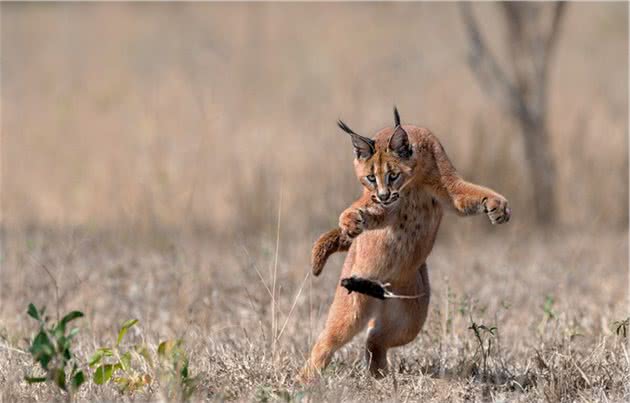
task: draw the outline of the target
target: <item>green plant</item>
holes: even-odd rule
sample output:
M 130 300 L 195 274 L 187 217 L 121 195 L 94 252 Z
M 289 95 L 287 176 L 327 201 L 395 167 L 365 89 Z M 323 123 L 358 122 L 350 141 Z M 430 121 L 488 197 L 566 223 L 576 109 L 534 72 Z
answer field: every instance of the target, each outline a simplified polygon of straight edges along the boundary
M 495 336 L 495 332 L 497 331 L 497 327 L 493 326 L 492 327 L 488 327 L 482 324 L 478 324 L 473 321 L 471 316 L 471 325 L 468 329 L 473 331 L 477 341 L 479 349 L 475 354 L 476 357 L 479 352 L 482 358 L 483 374 L 484 379 L 488 378 L 487 377 L 487 361 L 490 355 L 492 344 L 492 340 Z
M 115 345 L 112 347 L 104 347 L 98 348 L 90 358 L 88 363 L 91 368 L 96 368 L 92 378 L 97 385 L 102 385 L 107 383 L 111 380 L 119 386 L 121 392 L 134 391 L 151 383 L 151 376 L 145 371 L 137 370 L 132 364 L 133 356 L 140 357 L 147 362 L 150 366 L 152 362 L 148 349 L 142 345 L 134 345 L 127 349 L 121 348 L 121 343 L 125 335 L 129 329 L 138 323 L 137 318 L 124 322 L 119 330 Z
M 553 308 L 554 303 L 554 299 L 552 296 L 548 295 L 545 297 L 545 301 L 543 305 L 543 309 L 545 316 L 546 319 L 549 320 L 553 319 L 557 316 Z
M 543 313 L 543 317 L 540 322 L 538 326 L 538 333 L 541 335 L 545 334 L 545 330 L 548 323 L 556 318 L 557 314 L 554 308 L 555 301 L 552 295 L 546 295 L 545 300 L 542 306 Z
M 150 384 L 152 380 L 151 372 L 158 369 L 161 379 L 160 384 L 165 385 L 167 397 L 171 400 L 185 401 L 189 399 L 196 388 L 197 378 L 189 375 L 189 359 L 184 349 L 182 340 L 167 340 L 160 343 L 157 348 L 158 364 L 157 368 L 148 348 L 142 344 L 135 344 L 123 349 L 122 342 L 129 329 L 137 324 L 139 320 L 133 319 L 124 322 L 119 330 L 114 346 L 98 348 L 90 358 L 89 367 L 96 368 L 92 379 L 97 385 L 102 385 L 111 381 L 117 384 L 121 393 L 128 392 L 133 392 Z
M 260 403 L 277 402 L 292 402 L 292 397 L 288 390 L 282 389 L 277 389 L 270 386 L 261 385 L 257 389 L 255 395 L 255 400 Z M 299 402 L 303 397 L 303 393 L 297 393 L 295 397 L 295 401 Z
M 183 346 L 183 341 L 179 339 L 175 340 L 168 340 L 160 343 L 157 350 L 159 360 L 162 368 L 163 384 L 166 385 L 166 390 L 169 400 L 176 400 L 185 401 L 189 400 L 196 388 L 197 382 L 197 377 L 190 376 L 189 369 L 189 360 L 186 352 Z
M 625 338 L 627 337 L 628 328 L 630 327 L 630 317 L 629 317 L 624 320 L 618 321 L 613 322 L 613 326 L 615 329 L 615 333 L 619 336 L 621 336 Z
M 33 339 L 28 351 L 45 372 L 45 376 L 26 376 L 25 380 L 30 384 L 51 381 L 65 392 L 70 394 L 78 389 L 85 381 L 84 373 L 79 368 L 71 350 L 71 344 L 74 338 L 79 333 L 79 328 L 73 328 L 66 334 L 67 326 L 71 321 L 85 316 L 79 311 L 73 311 L 67 314 L 57 322 L 49 326 L 49 319 L 45 314 L 45 306 L 38 310 L 32 302 L 28 307 L 27 314 L 39 323 L 39 331 Z

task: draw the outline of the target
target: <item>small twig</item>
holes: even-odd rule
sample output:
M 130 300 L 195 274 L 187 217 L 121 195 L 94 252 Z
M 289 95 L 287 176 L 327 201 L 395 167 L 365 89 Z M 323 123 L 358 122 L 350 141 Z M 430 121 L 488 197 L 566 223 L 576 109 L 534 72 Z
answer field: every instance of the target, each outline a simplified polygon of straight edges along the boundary
M 576 360 L 570 359 L 571 363 L 573 364 L 580 374 L 583 379 L 587 384 L 590 387 L 592 387 L 592 385 L 588 377 L 575 361 Z
M 444 346 L 446 343 L 448 321 L 449 311 L 449 286 L 448 277 L 445 275 L 444 280 L 445 285 L 443 295 L 443 309 L 440 309 L 441 319 L 441 336 L 439 344 L 439 374 L 440 378 L 444 378 L 446 369 L 446 357 L 444 353 Z
M 29 355 L 29 353 L 25 351 L 3 344 L 0 344 L 0 347 L 5 349 L 11 351 L 26 355 Z
M 258 276 L 260 281 L 264 287 L 267 292 L 269 296 L 276 305 L 276 308 L 281 316 L 283 313 L 282 311 L 275 300 L 274 296 L 269 287 L 265 281 L 255 261 L 245 246 L 241 244 L 241 247 L 247 256 L 247 258 L 251 261 L 252 265 Z
M 60 304 L 59 289 L 58 284 L 56 279 L 49 270 L 45 264 L 41 263 L 40 262 L 41 267 L 45 270 L 48 275 L 52 280 L 55 288 L 56 298 L 56 311 L 57 321 L 61 320 L 60 319 Z
M 274 258 L 273 268 L 272 285 L 271 289 L 272 293 L 271 320 L 272 348 L 272 359 L 275 360 L 276 345 L 277 339 L 277 325 L 278 327 L 276 308 L 276 291 L 277 275 L 278 263 L 279 249 L 280 233 L 281 223 L 282 201 L 283 192 L 281 184 L 279 198 L 277 220 L 276 243 Z
M 626 361 L 628 366 L 630 366 L 630 359 L 626 348 L 624 344 L 621 344 L 624 354 Z
M 295 298 L 291 308 L 289 312 L 281 329 L 276 338 L 276 341 L 278 341 L 282 335 L 290 319 L 299 298 L 306 282 L 310 277 L 310 270 L 306 275 L 303 281 Z

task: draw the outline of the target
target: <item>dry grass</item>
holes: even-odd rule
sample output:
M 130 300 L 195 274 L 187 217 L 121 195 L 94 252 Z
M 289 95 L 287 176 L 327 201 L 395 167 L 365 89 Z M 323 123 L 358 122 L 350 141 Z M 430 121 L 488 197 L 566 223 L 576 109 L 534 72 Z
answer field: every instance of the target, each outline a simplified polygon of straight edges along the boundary
M 220 239 L 180 234 L 153 240 L 152 244 L 134 244 L 113 234 L 57 233 L 38 230 L 9 236 L 4 266 L 0 362 L 1 400 L 48 399 L 55 393 L 51 386 L 27 386 L 21 378 L 34 367 L 29 356 L 5 348 L 24 349 L 35 324 L 26 318 L 25 309 L 30 300 L 54 309 L 55 291 L 40 265 L 45 264 L 59 281 L 62 311 L 81 308 L 86 314 L 76 352 L 84 362 L 96 347 L 111 343 L 118 325 L 128 318 L 138 318 L 142 323 L 129 340 L 142 340 L 152 345 L 169 337 L 183 337 L 191 357 L 191 372 L 202 377 L 195 400 L 282 400 L 286 398 L 319 400 L 524 401 L 627 400 L 630 368 L 626 339 L 615 334 L 613 323 L 627 316 L 627 233 L 600 233 L 597 244 L 584 235 L 558 234 L 542 239 L 500 229 L 501 235 L 480 236 L 473 234 L 439 244 L 429 262 L 433 286 L 432 304 L 428 321 L 418 340 L 390 355 L 393 374 L 380 382 L 370 379 L 363 368 L 361 336 L 338 354 L 321 383 L 308 389 L 294 383 L 294 377 L 322 327 L 338 276 L 340 258 L 333 259 L 320 279 L 306 279 L 309 240 L 290 240 L 281 232 L 276 281 L 274 326 L 271 285 L 274 281 L 274 243 L 263 239 Z M 485 372 L 474 335 L 470 329 L 471 318 L 478 324 L 498 327 Z M 99 387 L 91 384 L 77 396 L 82 399 L 124 399 L 113 386 Z M 136 399 L 161 399 L 164 385 L 157 384 L 130 397 Z M 547 314 L 543 308 L 547 296 L 555 301 Z
M 154 344 L 166 338 L 183 337 L 191 359 L 191 373 L 201 376 L 194 400 L 429 401 L 630 401 L 630 359 L 626 339 L 615 334 L 612 323 L 628 318 L 627 4 L 570 4 L 552 73 L 550 124 L 559 171 L 560 226 L 550 231 L 531 226 L 531 199 L 516 128 L 478 88 L 465 63 L 466 42 L 453 4 L 2 4 L 2 252 L 0 263 L 0 401 L 61 399 L 50 385 L 29 386 L 21 379 L 34 365 L 23 351 L 35 329 L 25 313 L 28 302 L 56 307 L 55 289 L 41 265 L 47 266 L 59 284 L 60 309 L 85 311 L 75 351 L 84 363 L 95 348 L 112 342 L 118 326 L 127 318 L 141 319 L 128 341 Z M 463 219 L 448 215 L 428 265 L 434 291 L 428 321 L 417 340 L 391 354 L 392 374 L 380 382 L 365 376 L 361 336 L 340 352 L 320 383 L 305 389 L 293 381 L 324 321 L 338 277 L 342 256 L 332 258 L 320 279 L 307 278 L 310 246 L 318 234 L 336 224 L 338 213 L 357 196 L 358 187 L 351 171 L 349 142 L 334 130 L 334 121 L 341 116 L 355 129 L 368 134 L 389 123 L 392 103 L 398 104 L 404 120 L 433 128 L 464 176 L 502 191 L 514 205 L 514 218 L 507 226 L 493 227 L 482 217 Z M 120 395 L 113 386 L 86 385 L 76 398 L 83 400 L 165 400 L 166 386 L 159 381 L 133 395 Z M 470 322 L 498 327 L 485 368 Z M 500 58 L 502 25 L 483 26 Z M 493 4 L 475 5 L 486 21 L 499 21 Z

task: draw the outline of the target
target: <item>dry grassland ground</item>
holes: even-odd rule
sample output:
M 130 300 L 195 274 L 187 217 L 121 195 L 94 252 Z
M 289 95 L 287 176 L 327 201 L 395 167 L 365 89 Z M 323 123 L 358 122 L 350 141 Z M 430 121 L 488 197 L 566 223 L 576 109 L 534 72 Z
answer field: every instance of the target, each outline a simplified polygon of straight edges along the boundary
M 275 245 L 271 239 L 222 239 L 186 234 L 171 234 L 141 245 L 124 234 L 57 233 L 40 230 L 9 235 L 3 264 L 0 372 L 2 401 L 49 399 L 56 395 L 53 386 L 29 386 L 21 379 L 34 368 L 31 357 L 21 352 L 36 326 L 24 313 L 29 300 L 55 308 L 55 290 L 41 265 L 46 265 L 59 282 L 61 310 L 80 309 L 86 312 L 75 351 L 84 363 L 96 348 L 112 343 L 119 325 L 126 319 L 137 318 L 141 324 L 130 332 L 129 343 L 143 342 L 155 346 L 159 340 L 181 336 L 191 357 L 191 373 L 201 376 L 194 400 L 418 401 L 627 401 L 630 396 L 630 366 L 626 339 L 616 334 L 614 322 L 627 316 L 627 233 L 533 235 L 498 229 L 496 234 L 473 234 L 440 241 L 429 262 L 433 291 L 430 314 L 425 328 L 414 342 L 391 353 L 392 375 L 378 382 L 366 375 L 363 360 L 363 337 L 359 337 L 338 354 L 319 384 L 306 388 L 293 381 L 323 323 L 339 275 L 340 258 L 332 259 L 321 278 L 308 278 L 308 251 L 311 239 L 288 239 L 282 235 L 282 223 L 276 268 Z M 133 395 L 119 395 L 114 386 L 88 386 L 76 397 L 91 400 L 164 399 L 166 386 L 158 382 Z M 496 327 L 485 370 L 476 337 L 469 328 L 472 322 Z M 269 291 L 277 269 L 274 311 Z
M 94 371 L 85 364 L 96 348 L 113 343 L 122 321 L 139 318 L 122 345 L 147 344 L 153 357 L 158 341 L 180 337 L 190 358 L 190 374 L 198 376 L 193 401 L 544 401 L 549 402 L 630 401 L 630 351 L 618 323 L 628 317 L 628 4 L 569 3 L 550 75 L 549 124 L 558 171 L 558 227 L 544 229 L 532 224 L 532 201 L 521 139 L 514 123 L 479 88 L 466 63 L 467 43 L 455 4 L 418 3 L 372 4 L 76 4 L 1 4 L 2 143 L 0 294 L 0 402 L 64 400 L 52 385 L 28 385 L 22 378 L 36 370 L 32 359 L 25 351 L 37 325 L 25 315 L 28 302 L 46 306 L 51 314 L 77 309 L 85 312 L 73 350 L 90 377 Z M 335 130 L 334 123 L 340 116 L 359 132 L 368 135 L 391 123 L 391 106 L 396 102 L 405 121 L 434 129 L 462 175 L 506 194 L 514 209 L 510 224 L 492 227 L 485 217 L 463 218 L 447 215 L 428 265 L 433 293 L 428 321 L 415 342 L 390 352 L 391 374 L 378 382 L 365 374 L 362 335 L 338 353 L 320 383 L 305 388 L 293 381 L 324 322 L 337 282 L 343 255 L 334 256 L 318 279 L 308 276 L 311 244 L 320 233 L 336 225 L 338 215 L 360 192 L 351 169 L 350 141 Z M 151 375 L 151 384 L 133 393 L 120 393 L 115 386 L 86 383 L 74 398 L 93 401 L 173 400 L 172 389 L 157 370 L 138 361 L 133 368 Z M 501 62 L 508 66 L 501 15 L 495 4 L 474 4 L 486 36 Z M 497 329 L 481 332 L 482 350 L 471 323 Z

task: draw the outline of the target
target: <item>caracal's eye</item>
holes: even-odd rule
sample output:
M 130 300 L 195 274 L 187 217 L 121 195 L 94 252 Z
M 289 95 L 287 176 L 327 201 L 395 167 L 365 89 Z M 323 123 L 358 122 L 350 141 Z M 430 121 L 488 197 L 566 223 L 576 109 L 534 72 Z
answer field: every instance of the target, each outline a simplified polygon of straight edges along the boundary
M 400 172 L 390 172 L 389 175 L 389 182 L 391 183 L 395 181 L 400 176 Z
M 371 175 L 366 176 L 366 179 L 371 183 L 375 183 L 376 181 L 376 180 L 375 176 L 371 174 Z

